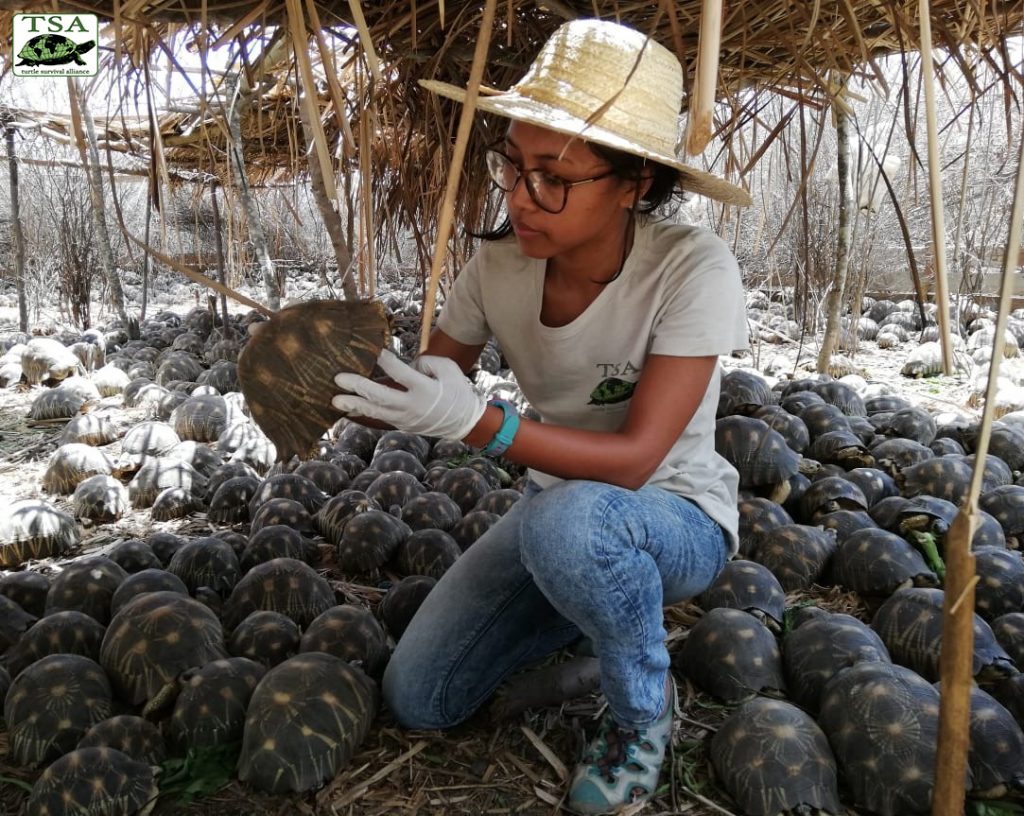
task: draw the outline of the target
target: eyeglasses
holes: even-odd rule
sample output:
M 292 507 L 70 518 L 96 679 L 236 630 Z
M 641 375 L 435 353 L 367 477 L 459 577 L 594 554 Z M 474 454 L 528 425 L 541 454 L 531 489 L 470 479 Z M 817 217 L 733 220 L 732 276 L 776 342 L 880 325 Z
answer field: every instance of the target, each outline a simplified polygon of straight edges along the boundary
M 521 178 L 525 178 L 527 192 L 536 205 L 547 212 L 554 214 L 560 213 L 566 206 L 569 190 L 575 187 L 597 181 L 613 175 L 614 171 L 610 170 L 602 174 L 589 178 L 571 182 L 537 169 L 524 171 L 515 164 L 511 158 L 495 148 L 488 148 L 486 152 L 486 161 L 489 174 L 498 188 L 507 193 L 514 191 Z

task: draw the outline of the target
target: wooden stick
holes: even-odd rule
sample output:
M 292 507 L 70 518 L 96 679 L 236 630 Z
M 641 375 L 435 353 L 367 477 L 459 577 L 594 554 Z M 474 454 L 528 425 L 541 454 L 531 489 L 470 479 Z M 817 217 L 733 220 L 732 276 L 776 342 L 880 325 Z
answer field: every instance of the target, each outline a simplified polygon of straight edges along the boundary
M 935 298 L 938 309 L 938 318 L 943 361 L 943 371 L 946 376 L 951 376 L 953 371 L 953 353 L 950 335 L 950 316 L 945 241 L 945 228 L 936 111 L 934 80 L 935 67 L 933 62 L 931 42 L 930 0 L 920 0 L 919 10 L 920 25 L 921 72 L 925 93 L 928 163 L 932 234 L 934 254 Z
M 455 197 L 457 192 L 467 145 L 476 107 L 476 102 L 487 56 L 496 9 L 496 0 L 486 0 L 463 107 L 461 114 L 448 175 L 445 193 L 439 213 L 437 234 L 429 281 L 426 290 L 423 308 L 423 316 L 419 349 L 421 353 L 426 349 L 432 325 L 436 294 L 454 218 Z
M 722 16 L 722 0 L 703 0 L 701 13 L 696 72 L 685 141 L 687 154 L 698 155 L 703 151 L 711 139 L 721 38 Z
M 1002 359 L 1008 312 L 1010 311 L 1024 218 L 1024 138 L 1022 138 L 1001 283 L 1000 298 L 983 414 L 975 451 L 976 457 L 968 496 L 947 534 L 946 557 L 947 572 L 943 616 L 942 648 L 940 658 L 941 695 L 935 790 L 933 796 L 932 816 L 958 816 L 963 813 L 965 773 L 969 743 L 970 693 L 972 682 L 974 590 L 976 582 L 974 558 L 970 551 L 992 422 L 996 406 L 1000 363 Z

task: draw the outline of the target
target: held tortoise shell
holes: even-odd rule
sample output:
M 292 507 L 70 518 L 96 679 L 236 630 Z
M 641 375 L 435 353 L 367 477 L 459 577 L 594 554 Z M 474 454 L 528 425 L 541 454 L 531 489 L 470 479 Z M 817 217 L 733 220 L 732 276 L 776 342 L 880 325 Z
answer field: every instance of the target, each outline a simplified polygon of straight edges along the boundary
M 238 378 L 254 420 L 275 445 L 278 461 L 288 461 L 293 456 L 307 459 L 316 440 L 343 415 L 331 406 L 331 399 L 338 390 L 333 377 L 340 372 L 352 372 L 369 376 L 380 353 L 390 340 L 390 330 L 383 306 L 380 302 L 309 301 L 287 307 L 257 325 L 238 360 Z

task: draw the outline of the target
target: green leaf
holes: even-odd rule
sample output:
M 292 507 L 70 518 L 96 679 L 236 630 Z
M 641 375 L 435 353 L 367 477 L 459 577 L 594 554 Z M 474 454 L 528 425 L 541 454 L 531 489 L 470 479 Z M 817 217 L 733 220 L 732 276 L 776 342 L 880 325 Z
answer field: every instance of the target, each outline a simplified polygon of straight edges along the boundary
M 173 757 L 162 763 L 159 784 L 161 797 L 176 797 L 176 804 L 187 805 L 192 799 L 214 793 L 230 783 L 233 778 L 241 748 L 240 741 L 211 747 L 190 748 L 184 757 Z
M 11 777 L 0 775 L 0 784 L 9 784 L 21 788 L 29 793 L 33 790 L 33 786 L 29 782 Z

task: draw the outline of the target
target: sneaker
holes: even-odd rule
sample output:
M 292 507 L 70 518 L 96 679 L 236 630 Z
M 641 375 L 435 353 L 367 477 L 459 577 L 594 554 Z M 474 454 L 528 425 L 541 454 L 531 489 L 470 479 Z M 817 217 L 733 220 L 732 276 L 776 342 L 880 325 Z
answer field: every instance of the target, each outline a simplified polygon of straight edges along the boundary
M 655 793 L 666 751 L 671 737 L 676 694 L 675 684 L 670 678 L 667 710 L 655 722 L 642 729 L 626 729 L 618 725 L 607 710 L 581 762 L 575 769 L 569 789 L 567 805 L 573 811 L 580 814 L 614 814 L 629 806 L 650 798 Z

